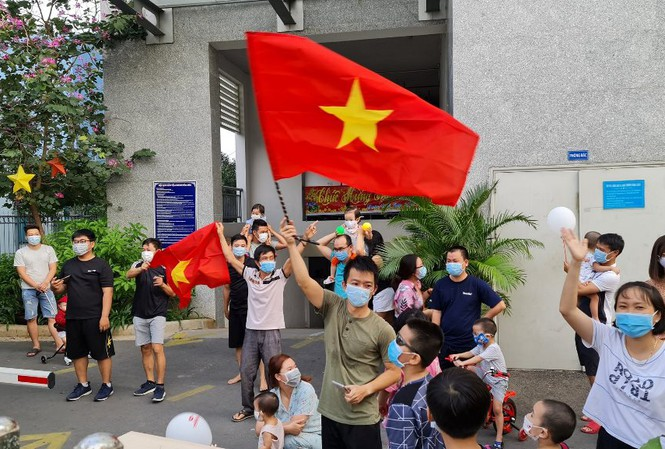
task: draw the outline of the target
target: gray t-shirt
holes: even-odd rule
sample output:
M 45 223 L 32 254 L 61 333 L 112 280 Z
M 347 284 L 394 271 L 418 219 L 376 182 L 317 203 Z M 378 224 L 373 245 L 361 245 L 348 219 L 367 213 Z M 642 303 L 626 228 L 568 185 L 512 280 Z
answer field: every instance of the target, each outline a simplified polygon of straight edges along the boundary
M 350 425 L 374 425 L 380 421 L 378 402 L 378 394 L 367 396 L 360 404 L 352 405 L 345 401 L 343 391 L 334 386 L 333 381 L 348 385 L 364 385 L 372 381 L 384 371 L 385 364 L 390 362 L 388 354 L 388 347 L 391 341 L 395 339 L 395 332 L 389 324 L 373 312 L 364 318 L 356 318 L 350 315 L 346 301 L 331 291 L 323 290 L 323 305 L 317 311 L 324 317 L 324 343 L 326 362 L 318 411 L 324 416 L 339 423 Z
M 482 376 L 493 367 L 497 371 L 505 373 L 507 369 L 504 357 L 502 351 L 497 343 L 492 343 L 485 349 L 481 346 L 474 347 L 470 352 L 483 358 L 479 364 L 478 375 Z M 501 378 L 494 377 L 488 374 L 484 379 L 488 383 L 494 383 Z
M 38 249 L 32 249 L 28 246 L 21 247 L 15 254 L 14 267 L 25 267 L 27 275 L 33 280 L 38 283 L 42 283 L 47 278 L 49 271 L 49 264 L 53 263 L 57 263 L 58 259 L 53 248 L 48 245 L 41 244 Z M 33 288 L 21 279 L 21 289 L 31 289 Z

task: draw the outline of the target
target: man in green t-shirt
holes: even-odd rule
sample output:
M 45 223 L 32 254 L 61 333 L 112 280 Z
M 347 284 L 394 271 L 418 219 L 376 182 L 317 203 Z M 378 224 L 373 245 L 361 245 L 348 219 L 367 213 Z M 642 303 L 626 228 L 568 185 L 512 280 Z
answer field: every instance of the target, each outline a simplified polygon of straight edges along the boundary
M 369 309 L 368 302 L 376 290 L 378 282 L 378 268 L 371 258 L 359 255 L 347 263 L 344 272 L 343 285 L 348 296 L 347 301 L 331 291 L 325 290 L 309 276 L 308 269 L 296 245 L 296 230 L 292 224 L 287 224 L 283 219 L 281 231 L 286 240 L 295 279 L 309 301 L 323 317 L 326 361 L 323 383 L 318 410 L 322 416 L 322 444 L 324 449 L 381 449 L 380 422 L 377 393 L 400 380 L 400 369 L 389 360 L 388 349 L 396 336 L 391 326 Z

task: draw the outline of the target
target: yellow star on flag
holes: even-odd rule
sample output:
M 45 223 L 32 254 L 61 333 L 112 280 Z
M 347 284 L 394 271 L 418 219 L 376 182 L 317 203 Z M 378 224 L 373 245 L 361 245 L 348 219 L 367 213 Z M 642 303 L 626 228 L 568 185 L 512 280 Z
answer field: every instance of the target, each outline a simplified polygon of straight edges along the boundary
M 192 259 L 184 261 L 180 261 L 173 269 L 171 273 L 171 277 L 176 287 L 179 288 L 179 283 L 185 283 L 189 284 L 190 283 L 186 276 L 184 272 L 191 260 Z
M 353 82 L 347 102 L 345 106 L 319 106 L 323 111 L 336 117 L 345 123 L 340 140 L 336 148 L 340 148 L 354 141 L 356 138 L 375 151 L 378 151 L 375 145 L 377 134 L 377 124 L 389 116 L 394 110 L 372 110 L 366 109 L 364 99 L 360 87 L 360 81 L 356 78 Z
M 31 192 L 31 187 L 29 183 L 31 179 L 36 175 L 32 174 L 26 174 L 22 166 L 23 165 L 19 165 L 17 173 L 13 175 L 6 176 L 14 183 L 13 194 L 22 189 L 26 190 L 27 192 Z

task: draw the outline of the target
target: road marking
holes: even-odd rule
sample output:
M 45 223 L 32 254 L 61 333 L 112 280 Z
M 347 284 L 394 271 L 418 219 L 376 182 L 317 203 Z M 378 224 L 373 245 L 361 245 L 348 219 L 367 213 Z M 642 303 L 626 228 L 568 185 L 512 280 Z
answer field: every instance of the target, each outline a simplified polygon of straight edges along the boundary
M 22 443 L 29 442 L 29 444 L 22 444 L 20 449 L 37 449 L 41 448 L 50 449 L 61 449 L 70 437 L 71 432 L 63 432 L 61 433 L 35 434 L 29 435 L 24 435 L 20 436 L 20 442 Z
M 75 372 L 75 368 L 73 366 L 69 368 L 65 368 L 60 370 L 54 371 L 54 374 L 58 375 L 60 374 L 64 374 L 68 373 Z M 95 363 L 89 363 L 88 365 L 88 369 L 92 368 L 97 366 L 97 364 Z
M 314 334 L 299 342 L 292 345 L 291 348 L 294 349 L 300 349 L 318 341 L 323 341 L 324 339 L 323 333 L 318 333 L 320 334 Z
M 207 391 L 212 389 L 215 387 L 212 385 L 205 385 L 200 387 L 184 392 L 174 396 L 169 397 L 165 400 L 173 402 L 188 398 Z
M 187 338 L 183 338 L 179 339 L 173 339 L 169 341 L 164 344 L 164 347 L 170 347 L 188 344 L 194 343 L 198 343 L 203 341 L 203 339 Z

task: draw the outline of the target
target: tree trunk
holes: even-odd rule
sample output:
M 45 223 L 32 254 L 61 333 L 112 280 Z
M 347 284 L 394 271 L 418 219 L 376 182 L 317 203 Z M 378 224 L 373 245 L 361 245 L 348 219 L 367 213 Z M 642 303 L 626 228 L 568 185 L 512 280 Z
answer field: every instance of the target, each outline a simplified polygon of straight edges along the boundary
M 41 234 L 43 235 L 44 231 L 40 215 L 38 206 L 34 204 L 30 204 L 29 209 L 33 219 L 34 224 L 39 228 Z

